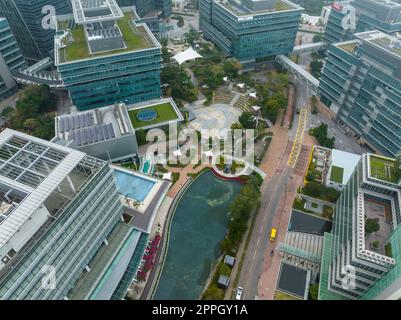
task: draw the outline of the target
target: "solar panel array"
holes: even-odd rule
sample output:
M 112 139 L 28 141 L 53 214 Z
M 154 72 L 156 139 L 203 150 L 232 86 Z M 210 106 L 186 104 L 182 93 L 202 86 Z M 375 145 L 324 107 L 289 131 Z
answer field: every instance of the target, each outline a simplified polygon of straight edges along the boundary
M 91 113 L 84 113 L 82 114 L 65 117 L 59 118 L 58 122 L 59 124 L 59 129 L 60 133 L 62 133 L 74 130 L 91 126 L 94 124 L 93 114 Z
M 92 126 L 79 129 L 70 132 L 68 139 L 74 141 L 78 146 L 82 146 L 87 145 L 94 143 L 108 140 L 113 139 L 116 137 L 113 126 L 110 122 L 109 124 L 105 124 Z

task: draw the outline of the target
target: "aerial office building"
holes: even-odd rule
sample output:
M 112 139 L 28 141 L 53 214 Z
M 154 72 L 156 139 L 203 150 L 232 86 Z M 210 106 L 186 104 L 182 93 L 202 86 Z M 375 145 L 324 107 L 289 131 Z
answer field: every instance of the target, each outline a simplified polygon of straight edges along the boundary
M 71 99 L 80 111 L 120 103 L 130 104 L 160 97 L 161 93 L 160 81 L 161 57 L 161 46 L 145 23 L 136 23 L 140 17 L 130 8 L 123 12 L 114 0 L 104 0 L 98 2 L 83 0 L 73 0 L 73 16 L 63 15 L 57 22 L 57 34 L 55 38 L 55 64 L 65 87 L 68 91 Z
M 25 67 L 26 63 L 21 53 L 20 49 L 18 45 L 7 21 L 5 18 L 0 18 L 0 101 L 12 94 L 15 90 L 16 86 L 16 83 L 13 78 L 13 73 L 18 71 L 21 68 Z
M 53 57 L 54 38 L 55 30 L 52 24 L 52 18 L 54 14 L 60 15 L 70 13 L 71 11 L 70 1 L 64 0 L 2 0 L 0 3 L 0 16 L 5 16 L 8 20 L 11 28 L 16 36 L 18 42 L 25 57 L 30 61 L 37 61 L 49 56 Z
M 325 234 L 320 277 L 319 298 L 323 300 L 356 299 L 397 299 L 401 297 L 401 173 L 400 162 L 394 159 L 371 154 L 364 154 L 358 164 L 340 196 L 337 202 L 333 220 L 333 227 L 331 233 Z
M 200 27 L 204 34 L 205 38 L 210 39 L 228 55 L 232 56 L 243 62 L 252 62 L 259 59 L 292 52 L 295 42 L 297 32 L 303 8 L 286 0 L 266 0 L 262 1 L 250 0 L 245 1 L 227 0 L 200 0 Z
M 137 141 L 126 106 L 123 104 L 109 106 L 75 113 L 60 115 L 55 118 L 55 126 L 56 136 L 67 141 L 72 141 L 78 150 L 100 159 L 113 162 L 132 159 L 137 154 L 138 148 Z
M 354 0 L 352 1 L 343 1 L 332 3 L 326 25 L 325 32 L 323 38 L 326 42 L 331 43 L 340 42 L 352 39 L 354 33 L 359 33 L 374 30 L 378 30 L 387 33 L 393 33 L 401 31 L 401 3 L 397 3 L 393 1 L 371 0 Z
M 369 31 L 355 35 L 356 39 L 331 45 L 328 50 L 325 64 L 322 73 L 318 90 L 322 101 L 335 115 L 336 119 L 347 131 L 352 133 L 358 138 L 360 143 L 368 145 L 377 152 L 389 156 L 394 156 L 400 153 L 401 149 L 401 41 L 391 36 L 378 31 Z
M 142 233 L 123 222 L 123 207 L 115 182 L 113 171 L 107 162 L 89 156 L 79 151 L 8 129 L 0 133 L 0 299 L 110 299 L 117 288 L 131 259 L 140 260 L 147 238 Z M 107 281 L 103 280 L 107 273 Z

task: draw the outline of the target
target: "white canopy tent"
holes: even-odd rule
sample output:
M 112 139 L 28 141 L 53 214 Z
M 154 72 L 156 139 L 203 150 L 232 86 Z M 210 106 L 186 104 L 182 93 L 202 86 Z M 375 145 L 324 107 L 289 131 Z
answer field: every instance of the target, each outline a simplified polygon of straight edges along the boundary
M 177 61 L 179 65 L 189 60 L 193 60 L 197 58 L 202 58 L 202 56 L 198 53 L 191 47 L 188 48 L 188 49 L 175 55 L 173 58 L 173 59 Z

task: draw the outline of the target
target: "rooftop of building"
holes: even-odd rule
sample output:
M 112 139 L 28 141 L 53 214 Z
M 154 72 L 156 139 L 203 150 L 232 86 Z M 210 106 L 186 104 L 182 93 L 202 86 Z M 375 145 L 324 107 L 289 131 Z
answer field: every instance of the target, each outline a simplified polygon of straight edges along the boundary
M 169 98 L 159 99 L 142 102 L 133 105 L 127 106 L 129 116 L 131 120 L 132 125 L 136 131 L 136 129 L 148 129 L 157 127 L 165 125 L 171 122 L 175 122 L 184 120 L 184 119 L 180 111 L 176 105 L 173 99 Z
M 383 50 L 387 53 L 401 60 L 401 40 L 395 37 L 377 30 L 372 30 L 374 31 L 369 31 L 355 34 L 356 38 L 357 38 L 363 42 L 372 45 L 381 50 Z
M 122 16 L 116 15 L 112 20 L 91 22 L 93 20 L 82 20 L 86 22 L 77 22 L 74 10 L 74 17 L 71 15 L 57 16 L 57 32 L 55 38 L 55 58 L 56 64 L 59 64 L 78 61 L 90 58 L 96 58 L 120 54 L 153 48 L 161 46 L 145 23 L 135 23 L 139 18 L 134 9 L 127 7 L 127 8 L 118 9 L 122 11 Z M 96 2 L 102 0 L 92 0 Z M 84 0 L 75 0 L 79 2 Z
M 69 114 L 62 115 L 55 118 L 55 126 L 56 136 L 67 141 L 74 141 L 77 146 L 79 147 L 116 139 L 128 135 L 134 134 L 134 132 L 125 104 L 117 104 L 115 105 Z
M 334 45 L 341 49 L 351 54 L 353 54 L 356 47 L 358 46 L 359 42 L 356 40 L 352 40 L 350 41 L 342 42 Z
M 96 172 L 107 163 L 106 162 L 86 156 L 86 154 L 57 144 L 33 137 L 10 129 L 7 129 L 0 133 L 0 206 L 2 210 L 0 225 L 0 250 L 18 232 L 25 223 L 32 224 L 32 230 L 40 228 L 41 223 L 32 219 L 32 215 L 40 209 L 46 208 L 49 215 L 56 217 L 71 201 Z M 23 247 L 24 243 L 19 243 L 19 247 Z
M 250 0 L 246 1 L 242 0 L 217 0 L 217 3 L 225 8 L 235 15 L 239 17 L 243 17 L 266 14 L 294 10 L 303 10 L 303 8 L 287 0 L 264 0 L 266 1 L 258 0 Z M 247 2 L 253 4 L 258 9 L 252 8 L 252 5 L 245 3 Z
M 370 154 L 368 157 L 369 161 L 369 176 L 373 178 L 392 183 L 397 184 L 401 176 L 401 169 L 397 166 L 397 162 L 394 158 L 389 158 L 377 155 Z
M 355 169 L 361 157 L 360 155 L 355 154 L 335 149 L 333 149 L 331 153 L 331 157 L 330 180 L 335 182 L 340 183 L 345 185 L 348 181 Z
M 114 20 L 116 20 L 123 17 L 123 14 L 121 10 L 115 0 L 72 0 L 71 2 L 76 23 L 81 24 Z

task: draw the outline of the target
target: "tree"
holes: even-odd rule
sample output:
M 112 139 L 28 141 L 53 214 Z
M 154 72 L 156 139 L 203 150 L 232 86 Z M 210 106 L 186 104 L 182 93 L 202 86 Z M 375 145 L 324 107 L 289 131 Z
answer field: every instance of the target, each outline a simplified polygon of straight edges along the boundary
M 224 61 L 223 68 L 225 76 L 229 77 L 230 79 L 234 79 L 238 77 L 238 74 L 241 69 L 242 66 L 241 65 L 238 61 L 231 59 Z
M 243 112 L 239 118 L 239 121 L 243 128 L 247 129 L 251 129 L 254 128 L 255 124 L 255 120 L 253 116 L 250 112 Z
M 322 35 L 320 34 L 315 34 L 313 38 L 313 42 L 316 43 L 322 41 Z
M 317 300 L 318 298 L 319 284 L 312 284 L 311 286 L 310 284 L 309 291 L 309 295 L 311 300 Z
M 379 219 L 377 218 L 367 218 L 365 222 L 365 232 L 368 234 L 379 231 L 380 227 L 379 223 L 378 222 Z
M 321 74 L 321 71 L 323 67 L 323 62 L 319 60 L 313 60 L 311 63 L 311 73 L 314 77 L 319 78 L 320 78 Z
M 319 143 L 320 144 L 324 147 L 330 148 L 331 150 L 334 146 L 335 142 L 335 137 L 329 138 L 327 133 L 328 129 L 328 128 L 327 124 L 323 123 L 318 127 L 310 129 L 310 134 L 314 136 L 315 136 Z
M 24 90 L 16 104 L 15 108 L 7 109 L 6 114 L 9 119 L 9 127 L 16 130 L 22 131 L 40 138 L 49 140 L 54 137 L 54 116 L 53 112 L 56 110 L 57 102 L 56 96 L 51 92 L 49 87 L 45 85 L 33 86 L 28 87 Z
M 138 129 L 140 130 L 136 130 L 135 134 L 136 134 L 137 141 L 139 146 L 146 144 L 147 140 L 146 142 L 146 132 L 142 129 Z

